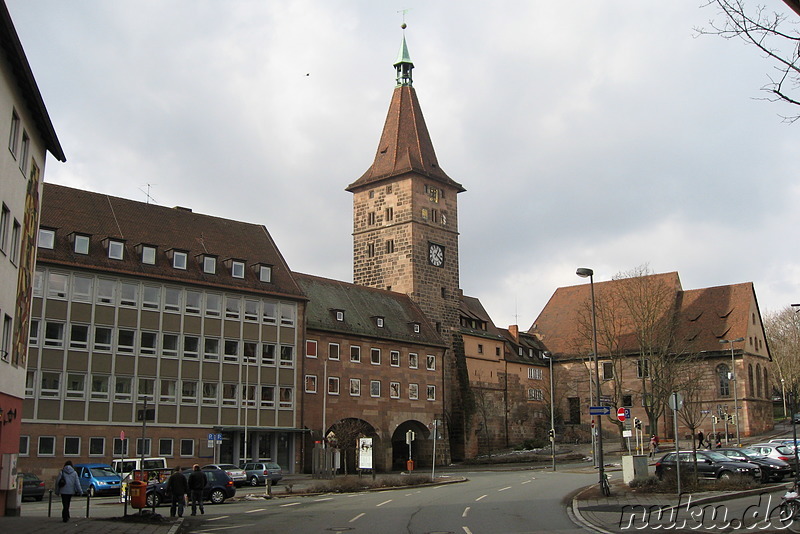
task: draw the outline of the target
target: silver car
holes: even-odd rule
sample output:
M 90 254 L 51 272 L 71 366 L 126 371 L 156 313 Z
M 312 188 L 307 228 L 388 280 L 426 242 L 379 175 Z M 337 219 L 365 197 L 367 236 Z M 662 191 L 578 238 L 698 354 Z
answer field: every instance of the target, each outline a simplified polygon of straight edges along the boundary
M 251 462 L 244 464 L 243 468 L 247 475 L 248 482 L 253 486 L 264 484 L 269 480 L 269 484 L 274 485 L 282 479 L 282 469 L 277 463 L 271 462 Z
M 778 443 L 762 443 L 748 446 L 748 448 L 756 451 L 759 455 L 774 459 L 784 460 L 794 466 L 795 458 L 795 454 L 792 447 Z
M 227 473 L 229 477 L 233 480 L 235 487 L 241 487 L 247 480 L 247 476 L 244 470 L 232 464 L 209 464 L 202 467 L 203 470 L 221 470 Z

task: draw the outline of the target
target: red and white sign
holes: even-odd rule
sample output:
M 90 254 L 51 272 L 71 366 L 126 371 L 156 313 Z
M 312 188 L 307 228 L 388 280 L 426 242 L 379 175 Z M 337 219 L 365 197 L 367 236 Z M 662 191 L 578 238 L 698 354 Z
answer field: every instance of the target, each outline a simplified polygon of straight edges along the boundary
M 622 407 L 618 409 L 617 413 L 617 417 L 620 422 L 624 422 L 626 420 L 627 410 Z

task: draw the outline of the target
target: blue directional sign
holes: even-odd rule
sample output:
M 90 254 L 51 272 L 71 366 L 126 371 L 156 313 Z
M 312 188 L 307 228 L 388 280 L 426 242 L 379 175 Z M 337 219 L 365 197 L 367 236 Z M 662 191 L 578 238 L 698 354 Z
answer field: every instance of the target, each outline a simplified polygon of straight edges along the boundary
M 590 406 L 589 415 L 611 415 L 611 406 Z

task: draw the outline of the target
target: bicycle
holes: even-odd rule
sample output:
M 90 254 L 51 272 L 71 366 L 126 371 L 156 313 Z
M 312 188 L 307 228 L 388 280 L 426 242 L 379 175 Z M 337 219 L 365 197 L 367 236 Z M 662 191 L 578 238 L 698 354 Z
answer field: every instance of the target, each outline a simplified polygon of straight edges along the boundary
M 607 497 L 611 494 L 610 486 L 607 474 L 604 471 L 601 476 L 599 484 L 600 484 L 600 489 L 602 494 Z

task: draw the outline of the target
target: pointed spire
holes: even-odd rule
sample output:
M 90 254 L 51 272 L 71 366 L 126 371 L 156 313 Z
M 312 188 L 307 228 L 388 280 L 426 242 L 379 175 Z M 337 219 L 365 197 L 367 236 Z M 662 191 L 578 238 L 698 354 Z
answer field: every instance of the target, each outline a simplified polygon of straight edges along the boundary
M 412 75 L 412 71 L 414 67 L 413 63 L 410 58 L 404 33 L 403 35 L 402 44 L 396 61 L 393 66 L 396 68 L 396 76 L 397 86 L 409 86 L 413 85 Z M 402 27 L 405 29 L 405 22 Z

